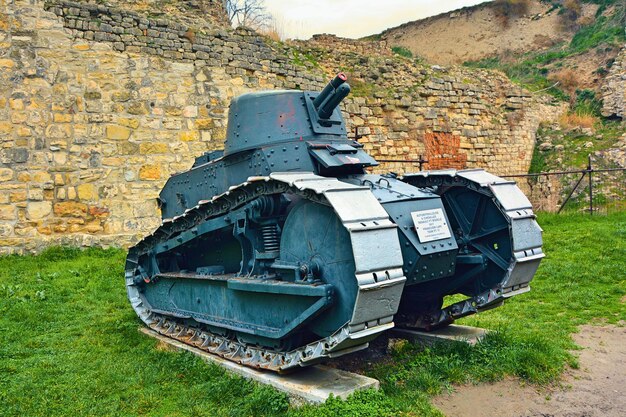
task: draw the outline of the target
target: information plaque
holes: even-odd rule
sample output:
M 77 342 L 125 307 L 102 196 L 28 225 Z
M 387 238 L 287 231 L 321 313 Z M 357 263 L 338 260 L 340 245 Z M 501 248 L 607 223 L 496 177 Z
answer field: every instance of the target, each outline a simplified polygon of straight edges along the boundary
M 411 212 L 414 224 L 420 243 L 425 243 L 437 240 L 449 238 L 451 237 L 450 230 L 443 212 L 441 208 Z

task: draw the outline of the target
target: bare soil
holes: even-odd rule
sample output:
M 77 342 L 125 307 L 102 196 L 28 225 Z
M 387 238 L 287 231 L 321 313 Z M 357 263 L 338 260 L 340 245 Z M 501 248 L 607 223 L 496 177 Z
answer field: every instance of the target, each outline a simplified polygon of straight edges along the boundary
M 522 382 L 514 379 L 508 379 L 492 384 L 471 385 L 456 387 L 453 393 L 441 395 L 433 399 L 433 404 L 449 417 L 481 417 L 622 417 L 626 416 L 626 327 L 584 325 L 580 328 L 580 332 L 573 336 L 576 343 L 583 348 L 579 354 L 580 369 L 569 371 L 559 387 L 541 388 L 526 385 Z
M 550 11 L 551 5 L 534 0 L 527 15 L 511 19 L 505 26 L 497 16 L 488 2 L 474 7 L 458 10 L 421 20 L 411 22 L 385 31 L 381 36 L 392 46 L 401 46 L 407 48 L 417 55 L 434 64 L 456 64 L 511 52 L 516 53 L 543 49 L 557 43 L 570 40 L 573 34 L 573 30 L 562 30 L 557 10 Z M 597 9 L 596 5 L 584 4 L 582 18 L 591 18 Z

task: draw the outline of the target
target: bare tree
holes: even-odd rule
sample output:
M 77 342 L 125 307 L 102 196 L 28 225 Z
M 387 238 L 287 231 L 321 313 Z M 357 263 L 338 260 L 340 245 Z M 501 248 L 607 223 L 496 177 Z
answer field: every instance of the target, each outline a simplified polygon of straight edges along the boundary
M 235 26 L 244 26 L 259 30 L 267 28 L 273 19 L 267 11 L 263 0 L 224 0 L 226 11 L 231 24 Z

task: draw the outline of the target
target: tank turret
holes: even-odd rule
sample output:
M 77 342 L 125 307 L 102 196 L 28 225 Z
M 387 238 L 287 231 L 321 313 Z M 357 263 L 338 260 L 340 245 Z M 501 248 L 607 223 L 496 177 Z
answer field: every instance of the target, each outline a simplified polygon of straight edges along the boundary
M 339 108 L 340 102 L 351 92 L 345 74 L 340 73 L 319 93 L 284 90 L 244 94 L 232 100 L 230 107 L 227 132 L 224 152 L 226 156 L 251 149 L 265 147 L 290 141 L 327 140 L 347 140 L 345 123 Z
M 365 173 L 365 168 L 378 165 L 375 159 L 362 150 L 363 145 L 348 139 L 345 122 L 339 107 L 340 102 L 351 92 L 345 74 L 339 73 L 320 93 L 286 90 L 258 92 L 245 94 L 232 100 L 229 111 L 227 131 L 224 151 L 211 151 L 197 158 L 191 170 L 171 177 L 160 194 L 159 200 L 163 218 L 171 218 L 194 206 L 202 199 L 225 192 L 233 183 L 240 183 L 249 177 L 267 175 L 273 172 L 304 170 L 327 176 Z M 202 183 L 207 177 L 211 179 L 203 189 L 189 185 Z

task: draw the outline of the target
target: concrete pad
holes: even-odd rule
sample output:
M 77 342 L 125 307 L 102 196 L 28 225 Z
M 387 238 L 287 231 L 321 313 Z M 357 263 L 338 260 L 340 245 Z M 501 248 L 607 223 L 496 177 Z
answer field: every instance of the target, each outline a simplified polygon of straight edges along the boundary
M 450 326 L 428 332 L 424 331 L 396 328 L 392 330 L 394 336 L 410 340 L 416 342 L 429 345 L 439 342 L 463 342 L 474 345 L 484 337 L 488 332 L 488 330 L 469 326 L 457 325 L 448 325 Z
M 139 331 L 179 350 L 186 350 L 200 357 L 205 361 L 219 365 L 229 371 L 244 377 L 273 387 L 288 394 L 296 402 L 303 401 L 313 403 L 322 403 L 332 394 L 337 397 L 346 398 L 355 391 L 370 388 L 379 389 L 379 381 L 368 377 L 320 365 L 303 368 L 286 375 L 280 375 L 273 372 L 254 369 L 232 362 L 176 340 L 164 336 L 148 328 L 140 327 Z

